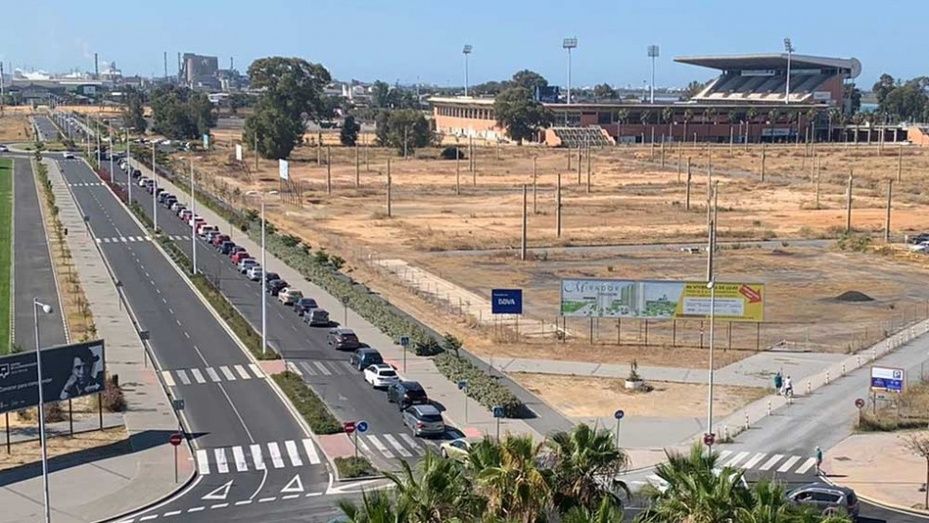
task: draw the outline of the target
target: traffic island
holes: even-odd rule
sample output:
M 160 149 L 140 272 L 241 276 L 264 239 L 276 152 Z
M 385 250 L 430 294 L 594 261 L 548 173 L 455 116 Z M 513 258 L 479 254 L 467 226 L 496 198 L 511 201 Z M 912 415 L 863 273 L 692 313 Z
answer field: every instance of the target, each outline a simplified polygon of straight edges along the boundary
M 339 478 L 343 480 L 369 478 L 377 477 L 378 473 L 368 459 L 361 457 L 349 456 L 351 457 L 338 457 L 334 459 L 338 473 Z

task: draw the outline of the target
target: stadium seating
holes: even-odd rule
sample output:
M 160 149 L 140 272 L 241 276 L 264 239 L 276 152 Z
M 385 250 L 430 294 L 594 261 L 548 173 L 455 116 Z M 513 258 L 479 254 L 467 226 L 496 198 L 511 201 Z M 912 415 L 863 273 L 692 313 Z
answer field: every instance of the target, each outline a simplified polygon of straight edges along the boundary
M 744 76 L 737 73 L 725 73 L 712 82 L 700 93 L 694 97 L 695 101 L 713 102 L 726 101 L 738 102 L 742 101 L 779 102 L 785 100 L 786 76 L 782 74 L 771 76 Z M 826 74 L 801 74 L 792 76 L 790 90 L 790 102 L 804 102 L 812 100 L 814 90 L 832 77 Z
M 554 127 L 550 129 L 553 130 L 559 140 L 562 147 L 574 148 L 590 146 L 593 147 L 599 147 L 611 145 L 615 145 L 615 140 L 603 129 L 599 127 Z

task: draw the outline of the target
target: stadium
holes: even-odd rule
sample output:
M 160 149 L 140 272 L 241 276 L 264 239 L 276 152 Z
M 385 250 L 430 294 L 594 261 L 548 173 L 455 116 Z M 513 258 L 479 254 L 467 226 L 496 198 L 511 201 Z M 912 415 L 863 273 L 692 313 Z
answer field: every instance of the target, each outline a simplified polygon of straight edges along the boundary
M 688 101 L 651 103 L 637 100 L 570 103 L 542 102 L 554 115 L 555 126 L 540 133 L 537 140 L 551 146 L 605 145 L 619 143 L 697 142 L 744 143 L 799 141 L 841 141 L 855 142 L 898 141 L 906 138 L 906 129 L 898 126 L 862 126 L 840 125 L 840 116 L 851 112 L 850 101 L 846 97 L 846 84 L 859 75 L 862 64 L 855 58 L 834 58 L 781 53 L 722 56 L 689 56 L 676 58 L 675 62 L 718 70 L 720 74 Z M 505 131 L 496 123 L 493 98 L 465 97 L 432 97 L 430 101 L 437 131 L 448 135 L 505 141 Z

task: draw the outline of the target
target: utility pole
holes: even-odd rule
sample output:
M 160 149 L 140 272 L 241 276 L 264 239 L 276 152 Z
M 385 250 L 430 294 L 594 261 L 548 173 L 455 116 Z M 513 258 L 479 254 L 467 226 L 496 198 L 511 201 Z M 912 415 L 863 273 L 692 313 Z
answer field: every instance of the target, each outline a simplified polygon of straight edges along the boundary
M 851 221 L 852 201 L 853 173 L 850 173 L 847 181 L 846 200 L 846 223 L 845 232 L 850 234 L 851 230 Z
M 359 149 L 356 144 L 355 148 L 355 187 L 356 189 L 360 187 L 360 158 Z
M 691 157 L 688 157 L 687 162 L 686 192 L 685 201 L 685 210 L 690 212 L 691 206 L 690 202 L 691 200 L 691 192 L 692 176 L 691 161 Z
M 152 142 L 152 172 L 153 188 L 152 195 L 153 193 L 152 204 L 153 205 L 152 212 L 154 233 L 157 233 L 158 229 L 157 210 L 157 188 L 158 186 L 157 181 L 156 160 L 155 156 L 156 152 L 156 147 L 154 142 Z
M 586 189 L 586 193 L 590 195 L 591 189 L 591 149 L 589 143 L 587 146 L 587 165 L 586 180 L 587 184 Z
M 258 146 L 258 142 L 257 131 L 254 137 L 254 140 L 253 151 L 255 155 L 255 168 L 256 174 L 259 169 L 259 159 Z
M 537 156 L 533 155 L 533 173 L 532 177 L 533 183 L 533 215 L 537 215 Z
M 887 189 L 887 198 L 886 209 L 885 224 L 884 239 L 886 243 L 890 243 L 891 212 L 892 202 L 892 194 L 893 180 L 888 180 Z
M 556 237 L 560 238 L 562 229 L 562 174 L 558 173 L 557 179 L 556 196 Z
M 528 220 L 528 201 L 527 203 L 528 188 L 526 184 L 523 184 L 523 203 L 522 226 L 521 253 L 521 260 L 524 261 L 527 259 L 527 242 Z
M 713 281 L 714 269 L 715 233 L 715 224 L 713 218 L 713 186 L 710 179 L 708 180 L 707 193 L 707 231 L 708 237 L 706 279 L 708 282 Z
M 327 164 L 327 177 L 326 181 L 327 189 L 327 196 L 332 194 L 331 168 L 331 146 L 327 145 L 327 160 L 326 158 Z
M 761 181 L 763 184 L 765 180 L 766 158 L 766 144 L 763 144 L 762 147 L 761 170 Z
M 194 224 L 191 226 L 192 232 L 191 236 L 192 256 L 192 274 L 197 275 L 197 262 L 196 239 L 196 230 L 195 232 L 196 223 L 193 219 L 196 215 L 196 203 L 194 183 L 194 174 L 193 159 L 191 156 L 190 161 L 190 196 L 191 214 L 192 218 L 190 223 Z
M 460 188 L 460 150 L 456 145 L 456 195 L 461 195 Z
M 391 164 L 389 156 L 387 162 L 387 179 L 386 198 L 386 202 L 387 214 L 388 218 L 392 217 L 391 187 L 392 182 L 391 175 Z

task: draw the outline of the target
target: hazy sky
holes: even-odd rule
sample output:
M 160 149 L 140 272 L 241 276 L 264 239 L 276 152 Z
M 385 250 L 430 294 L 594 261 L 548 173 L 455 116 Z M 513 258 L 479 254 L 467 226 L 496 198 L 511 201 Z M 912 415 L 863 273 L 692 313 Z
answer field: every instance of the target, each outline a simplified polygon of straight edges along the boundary
M 573 59 L 573 84 L 586 86 L 605 81 L 620 86 L 641 85 L 651 72 L 645 46 L 653 43 L 661 46 L 656 85 L 681 86 L 694 79 L 704 80 L 716 75 L 710 70 L 673 63 L 673 56 L 782 51 L 784 36 L 791 36 L 798 53 L 858 58 L 864 66 L 857 83 L 868 88 L 883 71 L 904 79 L 929 72 L 921 47 L 929 15 L 929 0 L 894 0 L 882 4 L 873 0 L 763 1 L 756 0 L 600 1 L 507 0 L 446 2 L 439 0 L 291 0 L 184 0 L 128 1 L 94 0 L 13 0 L 5 3 L 0 24 L 0 59 L 17 67 L 64 71 L 75 68 L 92 71 L 94 51 L 129 74 L 163 75 L 162 51 L 167 51 L 169 75 L 176 71 L 177 51 L 219 56 L 221 67 L 228 67 L 230 55 L 241 71 L 255 58 L 270 55 L 294 55 L 324 64 L 336 78 L 462 85 L 464 80 L 462 45 L 469 42 L 474 48 L 470 61 L 470 83 L 505 78 L 522 67 L 537 70 L 558 85 L 566 82 L 566 56 L 560 45 L 564 37 L 575 36 L 580 40 Z

